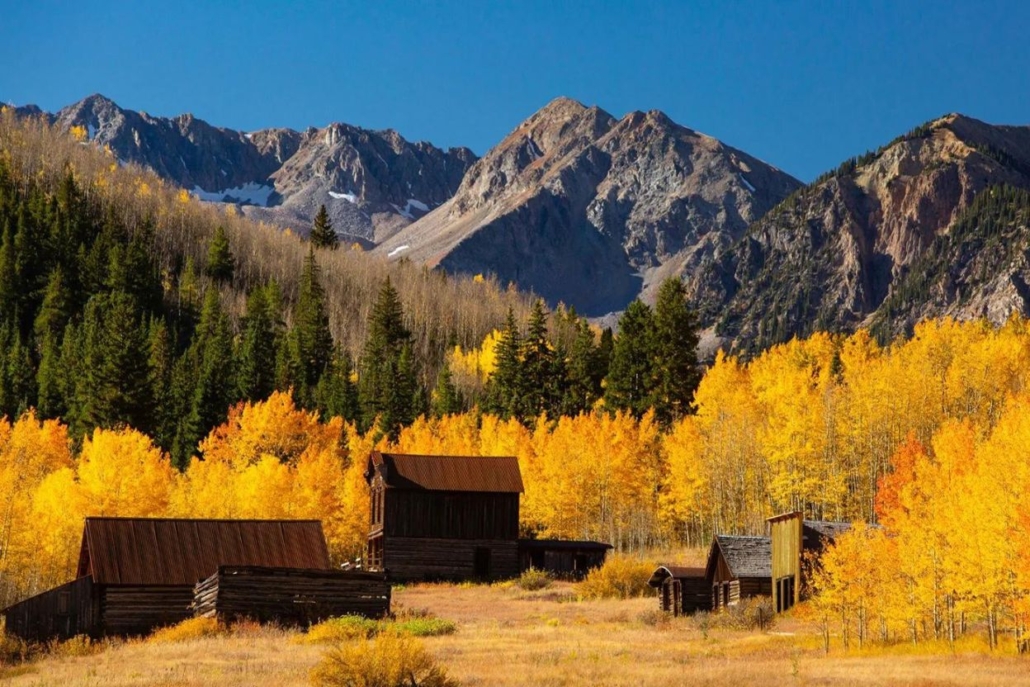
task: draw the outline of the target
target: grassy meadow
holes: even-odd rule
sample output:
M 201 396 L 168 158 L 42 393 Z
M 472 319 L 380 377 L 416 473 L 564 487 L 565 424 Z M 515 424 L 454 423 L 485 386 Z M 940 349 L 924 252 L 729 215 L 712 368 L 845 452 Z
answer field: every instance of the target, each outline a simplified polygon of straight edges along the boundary
M 557 582 L 542 590 L 527 591 L 509 583 L 490 585 L 415 585 L 395 591 L 395 611 L 413 616 L 434 616 L 454 622 L 456 632 L 421 639 L 427 651 L 463 686 L 664 685 L 1003 685 L 1027 685 L 1030 663 L 1014 655 L 1009 645 L 992 655 L 982 643 L 957 644 L 955 650 L 926 644 L 845 652 L 835 645 L 827 656 L 817 627 L 788 616 L 764 632 L 732 629 L 715 619 L 707 623 L 687 618 L 670 619 L 658 613 L 654 597 L 623 600 L 577 601 L 573 586 Z M 0 687 L 273 687 L 308 684 L 310 671 L 319 661 L 327 646 L 295 631 L 245 625 L 218 634 L 166 633 L 162 638 L 88 647 L 72 644 L 35 661 L 0 667 Z

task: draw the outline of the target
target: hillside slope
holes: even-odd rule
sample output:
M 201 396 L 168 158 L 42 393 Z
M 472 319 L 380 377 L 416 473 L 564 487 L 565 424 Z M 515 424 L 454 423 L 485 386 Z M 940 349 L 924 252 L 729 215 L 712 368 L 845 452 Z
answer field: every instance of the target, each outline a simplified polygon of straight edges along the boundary
M 994 126 L 955 113 L 923 125 L 874 152 L 849 161 L 792 196 L 749 228 L 744 239 L 720 256 L 707 256 L 694 279 L 687 280 L 692 299 L 717 342 L 733 350 L 759 351 L 769 345 L 818 330 L 851 331 L 860 326 L 875 324 L 886 337 L 907 331 L 920 318 L 948 314 L 964 318 L 986 316 L 997 322 L 1012 312 L 1030 313 L 1030 304 L 1015 285 L 1005 286 L 1009 272 L 962 276 L 963 290 L 947 289 L 898 300 L 899 288 L 915 279 L 940 285 L 959 264 L 938 259 L 926 260 L 943 250 L 942 243 L 981 192 L 992 187 L 1030 188 L 1030 127 Z M 969 263 L 978 246 L 965 242 L 964 254 L 953 253 L 956 261 Z M 1016 257 L 1018 246 L 1002 248 Z M 997 263 L 1009 269 L 1012 263 L 1007 258 Z

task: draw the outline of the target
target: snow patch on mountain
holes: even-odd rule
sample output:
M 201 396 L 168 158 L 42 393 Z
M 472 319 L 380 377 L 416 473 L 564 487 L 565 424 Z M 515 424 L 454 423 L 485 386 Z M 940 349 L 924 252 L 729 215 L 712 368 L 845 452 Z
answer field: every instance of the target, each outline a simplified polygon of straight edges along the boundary
M 275 190 L 273 186 L 251 182 L 238 187 L 230 189 L 209 192 L 196 185 L 192 191 L 193 195 L 202 200 L 210 202 L 227 202 L 264 207 L 268 207 L 271 195 Z

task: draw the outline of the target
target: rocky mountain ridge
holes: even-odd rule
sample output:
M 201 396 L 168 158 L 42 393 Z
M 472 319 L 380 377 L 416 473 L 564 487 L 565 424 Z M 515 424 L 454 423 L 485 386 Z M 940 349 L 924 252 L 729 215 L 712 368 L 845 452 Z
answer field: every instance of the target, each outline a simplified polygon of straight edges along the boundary
M 704 256 L 717 255 L 742 236 L 748 225 L 802 185 L 789 175 L 719 141 L 679 125 L 659 111 L 629 113 L 619 120 L 598 107 L 587 107 L 571 99 L 559 98 L 530 117 L 472 166 L 452 199 L 376 248 L 384 255 L 415 260 L 456 272 L 496 274 L 501 280 L 535 292 L 553 303 L 561 301 L 592 317 L 620 310 L 642 293 L 646 298 L 664 276 L 688 273 Z
M 337 123 L 300 132 L 285 128 L 270 128 L 248 133 L 214 126 L 188 113 L 169 118 L 124 109 L 103 95 L 92 95 L 51 115 L 31 105 L 18 108 L 20 114 L 45 117 L 63 128 L 82 127 L 93 144 L 109 147 L 121 162 L 140 164 L 207 201 L 237 203 L 247 215 L 304 233 L 321 204 L 325 204 L 338 232 L 344 240 L 357 240 L 370 246 L 450 198 L 476 156 L 466 148 L 443 150 L 424 142 L 409 142 L 392 130 L 374 131 Z
M 870 325 L 886 339 L 909 330 L 921 318 L 948 314 L 965 319 L 984 316 L 999 322 L 1014 312 L 1030 315 L 1030 301 L 1011 283 L 1015 273 L 964 275 L 961 265 L 975 263 L 976 242 L 966 244 L 965 252 L 953 253 L 954 265 L 930 259 L 946 245 L 948 236 L 961 218 L 975 226 L 979 220 L 967 215 L 975 199 L 990 188 L 1030 189 L 1030 127 L 992 125 L 953 113 L 918 127 L 874 152 L 853 159 L 788 198 L 749 228 L 743 239 L 719 256 L 707 256 L 687 281 L 691 297 L 711 335 L 711 344 L 739 351 L 758 351 L 769 345 L 818 330 L 847 331 Z M 913 278 L 925 283 L 964 282 L 964 294 L 927 291 L 915 300 L 898 298 L 901 291 L 910 291 Z M 1004 291 L 1005 304 L 997 300 Z

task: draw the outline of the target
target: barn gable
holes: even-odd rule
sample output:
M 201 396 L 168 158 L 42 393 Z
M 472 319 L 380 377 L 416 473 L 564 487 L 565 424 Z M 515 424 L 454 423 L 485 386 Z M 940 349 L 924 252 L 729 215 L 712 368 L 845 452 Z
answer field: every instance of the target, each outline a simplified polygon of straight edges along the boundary
M 434 491 L 492 493 L 522 493 L 524 489 L 517 457 L 436 456 L 373 452 L 369 460 L 366 477 L 370 482 L 376 474 L 380 475 L 386 488 Z
M 710 580 L 752 578 L 771 578 L 771 542 L 770 537 L 720 535 L 716 535 L 712 545 L 705 574 Z
M 86 518 L 78 568 L 79 578 L 90 574 L 97 585 L 191 586 L 209 576 L 221 566 L 257 566 L 329 570 L 330 566 L 326 542 L 320 521 L 155 519 L 139 518 Z

